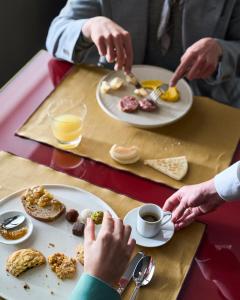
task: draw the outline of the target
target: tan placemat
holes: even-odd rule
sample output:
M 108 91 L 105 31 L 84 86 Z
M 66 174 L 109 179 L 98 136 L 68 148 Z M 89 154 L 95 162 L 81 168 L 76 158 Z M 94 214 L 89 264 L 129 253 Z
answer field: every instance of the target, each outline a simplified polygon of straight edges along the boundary
M 158 300 L 162 299 L 167 300 L 175 300 L 180 290 L 185 277 L 188 271 L 203 234 L 204 230 L 204 225 L 199 223 L 195 223 L 185 229 L 176 233 L 170 242 L 160 248 L 150 249 L 145 248 L 144 252 L 153 256 L 157 266 L 153 281 L 149 285 L 140 291 L 139 298 L 143 300 Z M 119 216 L 123 218 L 128 211 L 142 204 L 141 203 L 127 197 L 93 185 L 65 174 L 53 170 L 47 167 L 37 164 L 25 159 L 14 156 L 0 151 L 0 199 L 22 188 L 38 184 L 64 184 L 79 187 L 93 193 L 102 199 L 114 209 Z M 125 293 L 123 299 L 129 299 L 131 293 L 134 286 L 133 283 Z M 142 250 L 142 247 L 137 247 L 136 251 Z M 0 245 L 0 249 L 5 246 Z M 0 266 L 2 268 L 5 266 Z
M 119 169 L 123 169 L 158 182 L 161 182 L 177 189 L 183 185 L 198 183 L 212 178 L 215 174 L 224 169 L 229 165 L 240 136 L 240 110 L 223 105 L 206 98 L 195 97 L 192 109 L 184 118 L 176 123 L 166 127 L 153 130 L 147 130 L 135 128 L 118 121 L 114 120 L 101 110 L 96 100 L 96 87 L 101 77 L 108 71 L 98 68 L 81 66 L 75 68 L 39 108 L 18 132 L 18 135 L 26 137 L 58 147 L 58 146 L 51 132 L 49 121 L 47 115 L 47 108 L 50 103 L 65 97 L 70 97 L 76 101 L 76 106 L 79 101 L 83 101 L 87 104 L 88 112 L 84 127 L 83 133 L 84 137 L 79 147 L 70 151 L 76 154 L 94 159 Z M 186 155 L 190 164 L 187 176 L 180 182 L 170 178 L 162 174 L 143 164 L 143 159 L 161 158 L 175 156 Z M 132 145 L 140 146 L 142 159 L 139 163 L 131 165 L 122 165 L 118 164 L 111 159 L 109 155 L 109 150 L 113 144 Z

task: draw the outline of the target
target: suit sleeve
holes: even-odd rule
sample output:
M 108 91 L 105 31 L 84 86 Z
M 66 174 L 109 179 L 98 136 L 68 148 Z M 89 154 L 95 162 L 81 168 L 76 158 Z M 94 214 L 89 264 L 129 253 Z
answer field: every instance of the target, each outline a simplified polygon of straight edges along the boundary
M 237 162 L 222 172 L 215 176 L 214 181 L 216 189 L 220 197 L 225 200 L 240 200 L 240 161 Z
M 88 19 L 96 16 L 101 15 L 101 8 L 100 4 L 98 0 L 68 0 L 67 4 L 62 10 L 59 15 L 55 18 L 50 26 L 46 42 L 46 46 L 48 51 L 54 56 L 61 59 L 71 62 L 77 63 L 84 62 L 89 55 L 89 53 L 93 47 L 95 48 L 94 44 L 84 38 L 82 34 L 82 28 L 84 24 Z
M 218 84 L 232 79 L 240 76 L 240 29 L 239 31 L 240 25 L 240 1 L 237 0 L 235 5 L 232 10 L 232 13 L 227 30 L 225 39 L 216 39 L 222 48 L 223 54 L 216 73 L 213 77 L 205 81 L 211 84 Z
M 70 297 L 69 300 L 121 300 L 120 296 L 117 292 L 117 291 L 101 280 L 95 277 L 91 276 L 86 273 L 84 273 L 80 278 L 80 279 L 77 284 Z

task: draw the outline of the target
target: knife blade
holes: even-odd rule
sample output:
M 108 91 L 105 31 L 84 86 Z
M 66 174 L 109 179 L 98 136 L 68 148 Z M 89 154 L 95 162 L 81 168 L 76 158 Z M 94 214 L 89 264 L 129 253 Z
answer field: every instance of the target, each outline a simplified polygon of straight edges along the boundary
M 138 79 L 136 77 L 133 73 L 128 73 L 130 74 L 125 74 L 126 81 L 131 84 L 135 86 L 136 89 L 138 89 L 142 88 L 142 86 Z
M 119 287 L 117 290 L 120 295 L 122 295 L 122 294 L 131 280 L 133 276 L 135 269 L 140 260 L 144 257 L 144 253 L 142 252 L 138 252 L 132 259 L 129 264 L 128 267 L 122 276 L 119 282 Z

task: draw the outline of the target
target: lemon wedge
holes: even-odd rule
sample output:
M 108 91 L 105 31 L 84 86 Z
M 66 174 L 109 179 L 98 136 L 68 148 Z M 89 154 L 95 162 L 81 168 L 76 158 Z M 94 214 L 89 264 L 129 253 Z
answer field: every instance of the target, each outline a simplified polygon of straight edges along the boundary
M 160 98 L 165 101 L 172 102 L 176 102 L 180 99 L 180 95 L 178 89 L 175 87 L 169 87 L 167 91 L 164 93 L 160 95 Z
M 142 87 L 146 89 L 154 89 L 159 86 L 163 84 L 164 83 L 160 80 L 143 80 L 145 81 L 141 81 Z

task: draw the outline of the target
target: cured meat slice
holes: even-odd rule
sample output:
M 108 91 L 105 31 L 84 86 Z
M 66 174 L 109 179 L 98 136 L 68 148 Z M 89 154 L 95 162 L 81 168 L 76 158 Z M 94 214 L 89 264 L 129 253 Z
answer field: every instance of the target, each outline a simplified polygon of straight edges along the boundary
M 141 110 L 148 112 L 151 112 L 156 110 L 157 108 L 157 106 L 154 101 L 146 98 L 139 100 L 139 105 Z
M 139 104 L 137 99 L 133 96 L 125 96 L 121 99 L 120 100 L 119 105 L 121 110 L 124 112 L 131 112 L 129 113 L 136 111 L 138 108 Z

